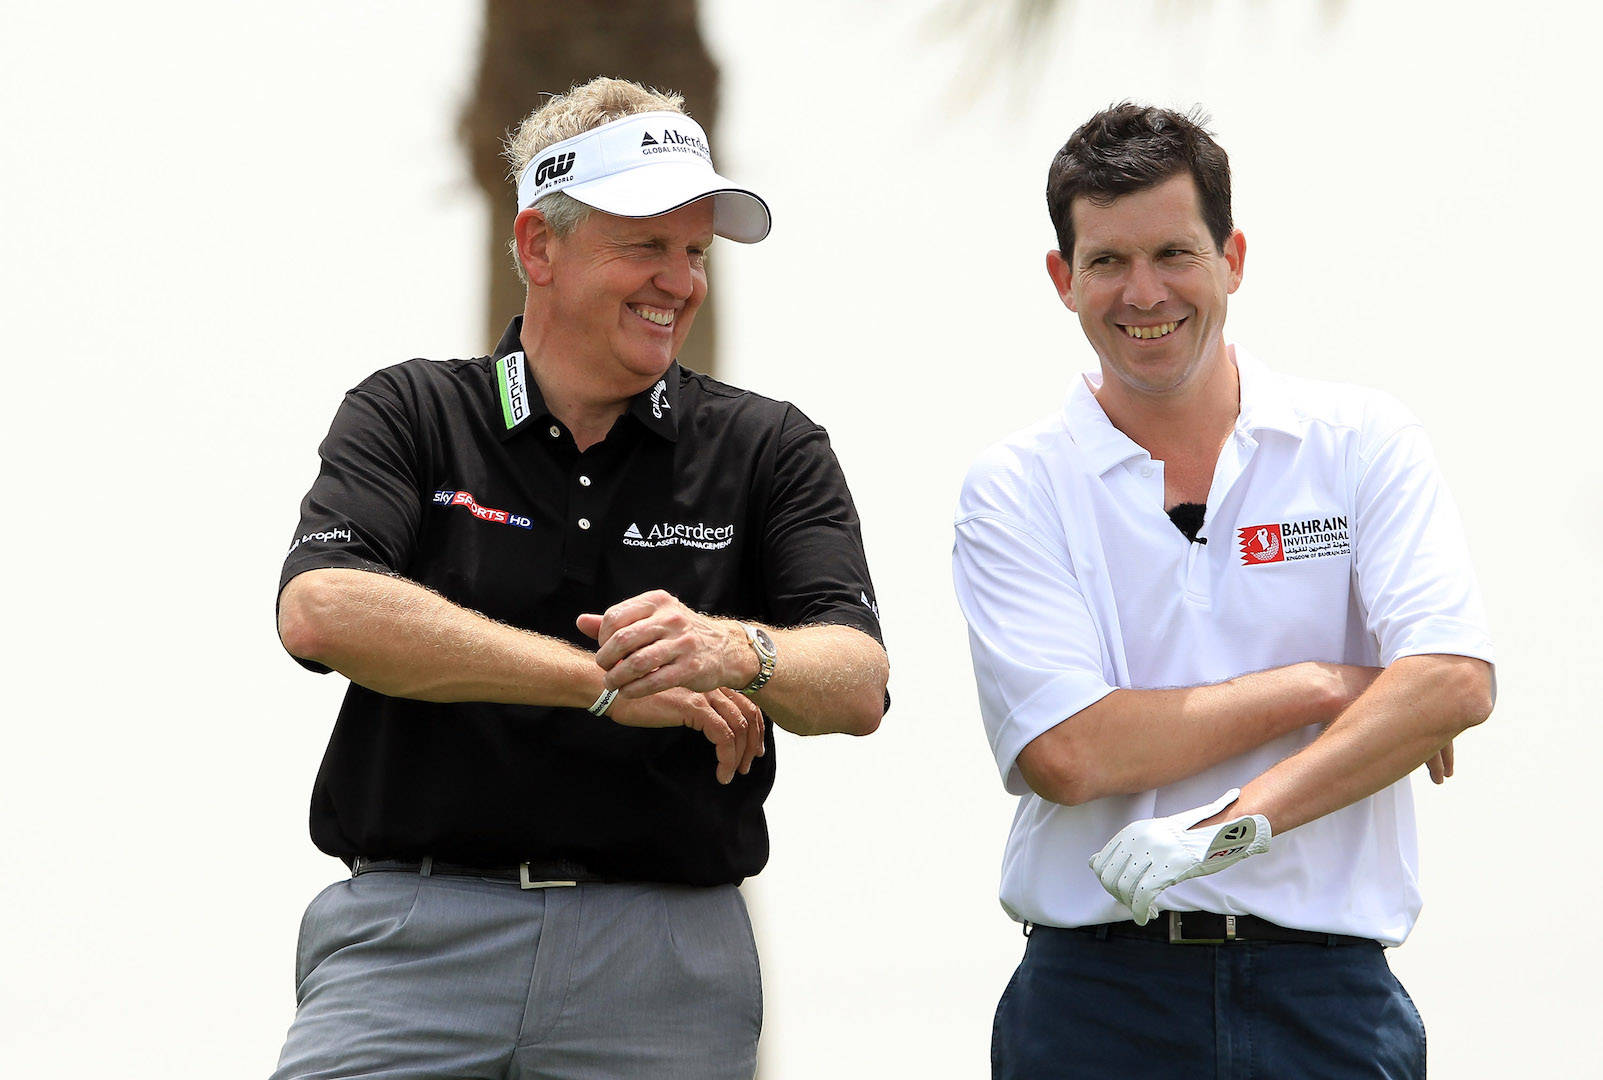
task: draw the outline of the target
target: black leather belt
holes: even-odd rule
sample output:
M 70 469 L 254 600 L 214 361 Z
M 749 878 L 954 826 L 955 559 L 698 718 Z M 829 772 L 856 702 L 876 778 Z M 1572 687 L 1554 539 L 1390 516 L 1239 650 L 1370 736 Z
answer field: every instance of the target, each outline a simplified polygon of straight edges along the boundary
M 486 880 L 516 883 L 525 889 L 573 886 L 586 883 L 602 883 L 612 880 L 592 872 L 570 860 L 546 860 L 522 863 L 514 866 L 482 867 L 459 864 L 432 859 L 408 860 L 357 856 L 351 863 L 352 876 L 373 872 L 393 872 L 478 878 Z
M 1251 915 L 1224 915 L 1206 912 L 1162 912 L 1142 927 L 1132 921 L 1068 928 L 1060 928 L 1037 925 L 1032 928 L 1031 934 L 1047 931 L 1093 934 L 1098 937 L 1120 937 L 1180 944 L 1202 944 L 1219 945 L 1240 942 L 1269 942 L 1315 944 L 1334 946 L 1377 945 L 1373 939 L 1288 928 Z

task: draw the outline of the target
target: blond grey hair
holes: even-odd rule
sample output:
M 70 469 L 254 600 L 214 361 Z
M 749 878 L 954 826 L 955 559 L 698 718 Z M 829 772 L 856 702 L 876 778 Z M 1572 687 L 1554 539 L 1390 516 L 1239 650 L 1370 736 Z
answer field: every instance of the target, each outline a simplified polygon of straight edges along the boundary
M 678 93 L 657 91 L 628 80 L 599 76 L 552 97 L 528 115 L 505 140 L 503 154 L 509 164 L 509 178 L 514 186 L 530 163 L 546 148 L 623 117 L 654 111 L 683 112 L 683 98 Z M 592 208 L 558 190 L 539 199 L 532 205 L 543 213 L 554 236 L 561 237 L 570 233 L 587 219 Z M 513 239 L 510 245 L 514 266 L 521 281 L 528 283 Z

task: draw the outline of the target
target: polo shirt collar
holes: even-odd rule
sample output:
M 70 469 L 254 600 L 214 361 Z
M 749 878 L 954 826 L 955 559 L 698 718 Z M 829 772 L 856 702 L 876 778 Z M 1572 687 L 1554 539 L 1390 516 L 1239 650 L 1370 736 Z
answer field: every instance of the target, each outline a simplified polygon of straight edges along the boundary
M 521 348 L 521 315 L 512 319 L 492 354 L 492 371 L 497 399 L 493 411 L 500 423 L 500 439 L 505 441 L 534 421 L 552 416 Z M 670 441 L 677 441 L 680 394 L 679 366 L 676 359 L 657 383 L 631 399 L 626 411 L 647 429 Z
M 627 411 L 649 430 L 669 441 L 677 441 L 681 381 L 679 365 L 675 359 L 660 380 L 632 399 Z
M 1271 430 L 1301 439 L 1306 431 L 1306 420 L 1295 408 L 1283 378 L 1266 367 L 1240 345 L 1231 345 L 1231 350 L 1240 378 L 1241 411 L 1236 424 L 1237 431 L 1252 432 Z
M 1075 383 L 1064 406 L 1064 417 L 1069 434 L 1093 474 L 1100 475 L 1129 459 L 1146 456 L 1147 452 L 1111 423 L 1095 396 L 1095 391 L 1101 384 L 1101 372 L 1084 372 Z
M 1095 397 L 1095 391 L 1101 384 L 1100 372 L 1086 372 L 1071 390 L 1063 411 L 1069 433 L 1093 472 L 1099 475 L 1130 459 L 1145 456 L 1147 452 L 1111 423 Z M 1274 430 L 1299 438 L 1305 433 L 1305 423 L 1294 407 L 1282 380 L 1244 349 L 1232 344 L 1229 350 L 1236 364 L 1240 381 L 1241 410 L 1236 423 L 1236 431 L 1249 432 Z

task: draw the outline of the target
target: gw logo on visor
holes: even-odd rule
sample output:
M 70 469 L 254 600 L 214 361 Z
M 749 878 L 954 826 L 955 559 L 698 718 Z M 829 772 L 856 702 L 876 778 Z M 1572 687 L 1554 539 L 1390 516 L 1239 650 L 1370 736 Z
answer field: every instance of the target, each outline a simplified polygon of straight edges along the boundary
M 572 170 L 576 155 L 573 151 L 563 154 L 554 155 L 543 160 L 537 165 L 534 177 L 535 184 L 542 184 L 546 182 L 566 175 Z

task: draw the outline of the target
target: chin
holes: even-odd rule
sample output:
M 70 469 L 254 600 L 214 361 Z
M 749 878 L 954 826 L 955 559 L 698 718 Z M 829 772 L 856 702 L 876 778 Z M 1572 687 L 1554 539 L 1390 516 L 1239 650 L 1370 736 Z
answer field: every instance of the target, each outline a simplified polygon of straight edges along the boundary
M 643 379 L 648 378 L 652 380 L 659 379 L 668 369 L 674 358 L 673 353 L 668 355 L 645 357 L 633 357 L 622 359 L 621 364 L 630 374 Z

